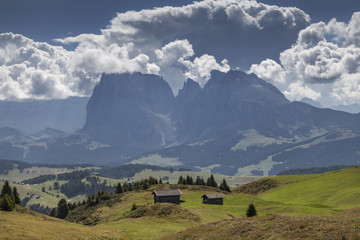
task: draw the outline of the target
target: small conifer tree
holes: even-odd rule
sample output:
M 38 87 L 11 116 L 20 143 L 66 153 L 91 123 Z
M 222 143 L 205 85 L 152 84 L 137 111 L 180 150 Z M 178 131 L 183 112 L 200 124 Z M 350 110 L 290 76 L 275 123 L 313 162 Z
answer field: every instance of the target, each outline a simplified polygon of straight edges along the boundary
M 5 211 L 11 211 L 15 208 L 15 204 L 13 200 L 9 194 L 4 194 L 0 199 L 0 210 Z
M 2 190 L 1 191 L 1 196 L 2 198 L 5 194 L 9 194 L 7 195 L 12 196 L 12 190 L 8 181 L 5 181 L 5 185 L 4 183 Z
M 137 206 L 134 202 L 131 209 L 131 211 L 133 211 L 137 209 Z
M 13 187 L 12 196 L 14 203 L 18 205 L 19 204 L 21 203 L 21 198 L 20 200 L 19 194 L 16 187 Z
M 257 216 L 257 212 L 255 207 L 253 203 L 251 203 L 248 207 L 247 211 L 246 212 L 246 216 L 249 217 Z
M 207 181 L 206 185 L 209 186 L 214 187 L 218 187 L 218 185 L 214 178 L 213 174 L 211 174 L 210 178 L 207 179 Z
M 65 199 L 61 199 L 58 204 L 56 217 L 59 218 L 63 219 L 68 215 L 69 209 L 68 205 Z
M 49 215 L 53 217 L 55 217 L 56 213 L 56 209 L 54 208 L 52 208 Z
M 182 184 L 183 183 L 183 179 L 182 175 L 179 177 L 178 184 Z
M 224 178 L 223 180 L 219 187 L 220 189 L 221 190 L 229 192 L 231 192 L 230 188 L 227 184 L 226 180 Z

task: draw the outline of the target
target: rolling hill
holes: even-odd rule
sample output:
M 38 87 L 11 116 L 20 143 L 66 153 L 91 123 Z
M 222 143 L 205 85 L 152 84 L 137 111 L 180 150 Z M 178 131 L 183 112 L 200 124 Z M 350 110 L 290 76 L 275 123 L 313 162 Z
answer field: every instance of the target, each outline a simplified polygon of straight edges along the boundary
M 81 206 L 70 212 L 68 220 L 76 223 L 71 223 L 36 214 L 13 212 L 0 215 L 0 218 L 10 219 L 8 224 L 1 221 L 5 229 L 11 230 L 15 228 L 17 219 L 24 215 L 16 233 L 19 239 L 23 239 L 27 236 L 43 239 L 50 237 L 58 239 L 64 236 L 70 239 L 82 239 L 88 237 L 97 238 L 118 239 L 216 239 L 222 238 L 233 239 L 333 239 L 358 239 L 360 231 L 359 225 L 360 217 L 358 198 L 360 191 L 360 167 L 320 174 L 280 176 L 264 178 L 232 189 L 232 193 L 225 193 L 224 205 L 214 205 L 202 204 L 201 196 L 205 193 L 212 193 L 220 191 L 212 187 L 185 185 L 161 184 L 152 186 L 148 190 L 134 191 L 112 196 L 110 199 L 102 201 L 96 206 L 82 209 Z M 180 188 L 183 194 L 180 199 L 184 201 L 180 205 L 164 204 L 153 204 L 153 197 L 151 193 L 155 189 L 170 189 Z M 260 216 L 246 219 L 245 214 L 247 207 L 253 201 Z M 66 235 L 55 236 L 51 231 L 55 225 L 59 225 L 59 229 L 70 228 Z M 47 230 L 34 232 L 31 227 L 41 223 Z M 6 232 L 0 230 L 0 238 L 10 237 Z M 134 211 L 130 211 L 134 203 L 139 207 Z M 81 223 L 88 225 L 90 222 L 91 227 L 82 225 Z

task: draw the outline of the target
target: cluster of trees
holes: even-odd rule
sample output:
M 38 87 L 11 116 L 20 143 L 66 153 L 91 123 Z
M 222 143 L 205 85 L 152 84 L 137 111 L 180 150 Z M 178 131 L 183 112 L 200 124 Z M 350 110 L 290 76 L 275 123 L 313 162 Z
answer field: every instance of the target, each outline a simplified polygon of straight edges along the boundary
M 82 179 L 88 176 L 90 176 L 91 173 L 88 171 L 73 171 L 71 172 L 59 174 L 57 176 L 57 180 L 62 180 L 66 181 L 69 180 Z
M 213 187 L 218 188 L 221 190 L 231 192 L 230 188 L 227 183 L 225 179 L 218 185 L 214 178 L 213 174 L 211 174 L 211 175 L 206 181 L 198 176 L 197 177 L 195 181 L 193 179 L 191 176 L 187 175 L 186 178 L 181 175 L 179 178 L 178 183 L 178 184 L 191 185 L 204 185 Z
M 39 184 L 43 183 L 47 181 L 52 181 L 56 179 L 59 180 L 63 180 L 65 181 L 78 179 L 82 179 L 88 176 L 90 176 L 91 173 L 88 171 L 73 171 L 73 172 L 58 174 L 59 175 L 51 174 L 47 175 L 43 175 L 29 179 L 23 181 L 22 183 L 27 184 Z
M 23 181 L 22 183 L 27 184 L 39 184 L 43 183 L 47 181 L 51 181 L 56 179 L 56 175 L 51 174 L 49 175 L 40 175 L 40 176 L 29 179 Z
M 108 186 L 105 182 L 91 181 L 90 184 L 84 182 L 80 179 L 74 179 L 60 186 L 60 191 L 66 195 L 67 197 L 71 198 L 78 195 L 85 194 L 94 194 L 98 192 L 99 191 L 113 192 L 114 191 L 114 187 L 112 186 Z
M 48 215 L 50 214 L 51 210 L 51 208 L 47 206 L 46 207 L 42 205 L 38 204 L 33 204 L 29 206 L 29 209 L 36 212 L 42 213 Z
M 56 176 L 51 174 L 49 175 L 43 175 L 30 179 L 23 181 L 24 184 L 39 184 L 43 183 L 47 181 L 52 181 L 56 179 L 59 180 L 68 181 L 68 182 L 60 186 L 58 181 L 54 182 L 53 186 L 53 190 L 59 190 L 63 193 L 70 198 L 76 196 L 80 194 L 87 194 L 89 193 L 94 194 L 97 192 L 102 190 L 110 192 L 114 190 L 115 187 L 107 186 L 106 181 L 101 184 L 99 177 L 91 176 L 91 173 L 88 171 L 72 171 L 74 172 L 60 174 Z M 90 184 L 82 181 L 84 177 Z M 45 187 L 41 190 L 46 193 Z M 48 189 L 51 190 L 51 188 Z
M 141 179 L 140 181 L 132 182 L 128 181 L 122 184 L 120 183 L 117 184 L 115 188 L 115 193 L 118 194 L 129 191 L 136 190 L 140 190 L 140 189 L 144 190 L 148 189 L 151 185 L 162 184 L 162 179 L 157 180 L 157 179 L 153 177 L 149 177 L 148 179 Z
M 89 194 L 88 195 L 86 201 L 85 199 L 81 202 L 76 203 L 66 202 L 66 200 L 65 199 L 61 199 L 58 203 L 57 207 L 52 209 L 51 210 L 49 215 L 55 217 L 63 219 L 68 215 L 69 211 L 74 209 L 78 207 L 79 206 L 85 206 L 85 208 L 91 207 L 97 205 L 102 201 L 103 201 L 107 200 L 111 198 L 112 193 L 110 194 L 102 190 L 103 191 L 98 191 L 95 195 Z
M 0 210 L 5 211 L 12 211 L 15 207 L 15 205 L 19 205 L 21 202 L 18 192 L 16 187 L 11 188 L 8 181 L 6 181 L 1 191 L 0 200 Z

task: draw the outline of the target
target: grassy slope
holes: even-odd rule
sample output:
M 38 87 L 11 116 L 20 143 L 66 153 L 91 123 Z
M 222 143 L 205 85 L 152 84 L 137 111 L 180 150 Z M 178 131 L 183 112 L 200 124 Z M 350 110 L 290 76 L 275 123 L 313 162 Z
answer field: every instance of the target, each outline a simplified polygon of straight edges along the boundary
M 184 240 L 197 239 L 195 240 L 230 239 L 261 239 L 286 240 L 290 239 L 297 240 L 307 239 L 311 240 L 316 239 L 346 239 L 359 240 L 360 228 L 359 222 L 360 220 L 360 215 L 351 217 L 345 216 L 302 216 L 294 217 L 275 215 L 268 215 L 262 217 L 244 218 L 240 218 L 211 223 L 197 227 L 192 228 L 176 234 L 172 235 L 171 239 Z
M 120 239 L 120 235 L 110 231 L 100 229 L 94 230 L 94 229 L 77 224 L 70 223 L 59 219 L 53 218 L 27 210 L 28 211 L 18 210 L 19 211 L 7 212 L 1 212 L 0 217 L 0 239 L 66 239 Z M 116 238 L 113 236 L 119 236 Z
M 254 195 L 246 194 L 244 196 L 252 196 L 258 211 L 259 217 L 250 218 L 241 217 L 232 219 L 228 219 L 191 228 L 172 236 L 173 239 L 360 239 L 360 208 L 354 208 L 360 206 L 358 200 L 360 196 L 360 167 L 348 169 L 317 175 L 282 176 L 265 178 L 252 183 L 247 186 L 234 189 L 237 192 L 241 189 L 251 190 L 259 193 Z M 271 189 L 263 190 L 270 186 Z M 234 194 L 241 196 L 239 192 Z M 277 182 L 274 185 L 272 181 Z M 282 214 L 276 215 L 270 213 Z
M 273 178 L 284 184 L 265 193 L 260 196 L 261 199 L 267 201 L 273 201 L 282 204 L 287 204 L 332 209 L 333 211 L 342 210 L 359 206 L 357 199 L 360 199 L 360 167 L 342 170 L 317 175 L 287 176 L 275 177 Z M 294 182 L 292 183 L 285 183 L 287 182 Z
M 360 205 L 358 202 L 360 190 L 360 168 L 354 168 L 317 175 L 284 176 L 265 178 L 274 180 L 278 183 L 274 188 L 256 195 L 246 194 L 236 192 L 226 195 L 223 206 L 201 204 L 201 194 L 219 191 L 220 190 L 202 186 L 169 185 L 165 184 L 153 186 L 148 190 L 123 194 L 119 202 L 110 207 L 103 205 L 89 214 L 95 216 L 99 219 L 98 224 L 92 227 L 79 226 L 79 225 L 61 222 L 61 227 L 70 227 L 69 232 L 73 231 L 74 236 L 78 236 L 75 229 L 87 236 L 93 235 L 95 239 L 100 233 L 105 237 L 120 236 L 125 239 L 155 239 L 172 236 L 175 232 L 182 231 L 191 227 L 196 227 L 176 236 L 180 239 L 195 238 L 202 236 L 216 239 L 228 233 L 237 234 L 245 239 L 256 239 L 255 235 L 264 239 L 289 239 L 289 235 L 295 238 L 322 239 L 332 235 L 336 239 L 341 236 L 352 237 L 350 230 L 359 231 L 360 214 L 350 215 L 334 215 L 334 213 Z M 161 188 L 181 188 L 183 193 L 180 208 L 186 209 L 198 217 L 198 220 L 185 219 L 180 215 L 160 216 L 145 216 L 138 218 L 125 218 L 129 214 L 133 202 L 141 206 L 150 207 L 154 205 L 151 190 Z M 250 202 L 254 202 L 260 216 L 253 219 L 244 218 L 247 206 Z M 23 221 L 20 228 L 23 233 L 37 228 L 37 226 L 29 226 L 30 222 Z M 4 238 L 3 224 L 4 219 L 0 223 L 0 239 Z M 268 215 L 268 214 L 277 214 L 295 216 L 299 217 L 278 216 Z M 318 216 L 302 216 L 304 215 L 320 215 Z M 215 221 L 221 221 L 218 223 L 211 223 Z

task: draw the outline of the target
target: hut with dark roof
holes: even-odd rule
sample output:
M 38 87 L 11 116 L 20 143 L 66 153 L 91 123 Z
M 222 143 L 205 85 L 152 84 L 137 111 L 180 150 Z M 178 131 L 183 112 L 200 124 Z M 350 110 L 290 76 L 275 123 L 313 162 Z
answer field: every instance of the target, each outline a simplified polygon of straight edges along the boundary
M 154 195 L 154 203 L 169 203 L 180 204 L 180 197 L 182 194 L 183 193 L 179 190 L 181 189 L 172 189 L 168 190 L 154 190 L 152 194 Z
M 206 204 L 212 204 L 223 205 L 223 199 L 225 196 L 221 193 L 215 193 L 213 194 L 205 194 L 201 197 L 203 198 L 203 203 Z

